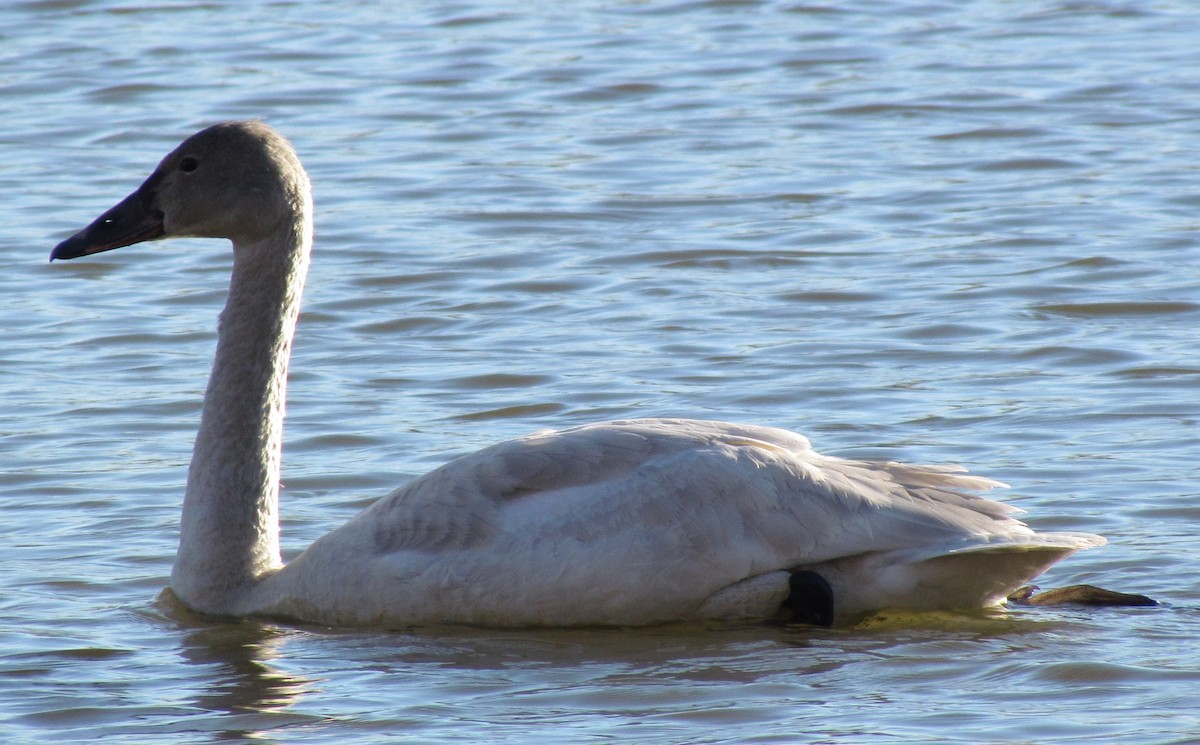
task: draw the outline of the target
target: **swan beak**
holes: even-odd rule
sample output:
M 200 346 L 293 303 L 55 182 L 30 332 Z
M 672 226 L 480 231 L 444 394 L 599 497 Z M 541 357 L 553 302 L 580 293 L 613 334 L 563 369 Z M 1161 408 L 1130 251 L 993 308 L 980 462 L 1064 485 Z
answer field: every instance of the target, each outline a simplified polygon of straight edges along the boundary
M 50 260 L 76 258 L 162 237 L 164 233 L 163 213 L 157 208 L 155 196 L 156 179 L 154 175 L 135 191 L 79 232 L 58 244 L 51 253 Z

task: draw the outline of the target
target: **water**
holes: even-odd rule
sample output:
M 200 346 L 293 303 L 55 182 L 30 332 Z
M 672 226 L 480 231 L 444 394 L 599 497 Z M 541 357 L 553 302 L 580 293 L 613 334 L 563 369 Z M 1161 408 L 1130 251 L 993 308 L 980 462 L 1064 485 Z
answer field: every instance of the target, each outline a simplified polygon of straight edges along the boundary
M 6 743 L 437 742 L 1200 742 L 1200 653 L 1197 358 L 1200 81 L 1193 38 L 1200 11 L 1190 3 L 925 2 L 315 3 L 36 1 L 0 7 L 0 189 L 5 194 L 0 297 L 0 736 Z M 216 242 L 174 241 L 48 266 L 48 249 L 130 191 L 175 142 L 207 122 L 261 116 L 293 138 L 316 182 L 318 241 L 293 368 L 285 461 L 285 551 L 291 555 L 389 489 L 455 455 L 535 429 L 623 416 L 688 415 L 757 422 L 803 430 L 828 453 L 965 464 L 1007 482 L 1037 528 L 1099 531 L 1112 543 L 1059 564 L 1042 584 L 1090 582 L 1159 597 L 1161 609 L 1032 609 L 913 618 L 889 615 L 857 628 L 819 631 L 756 626 L 548 632 L 441 630 L 390 633 L 203 622 L 156 598 L 169 573 L 182 485 L 228 268 L 228 251 Z

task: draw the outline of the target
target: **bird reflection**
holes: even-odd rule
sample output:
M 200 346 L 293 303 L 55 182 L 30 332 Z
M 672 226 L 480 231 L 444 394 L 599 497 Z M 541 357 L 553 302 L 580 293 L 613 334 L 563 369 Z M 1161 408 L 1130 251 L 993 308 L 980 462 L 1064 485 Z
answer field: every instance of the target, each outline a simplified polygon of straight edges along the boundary
M 223 716 L 223 739 L 233 741 L 259 741 L 270 732 L 286 726 L 322 719 L 292 710 L 305 694 L 313 690 L 315 681 L 279 670 L 270 663 L 280 658 L 282 645 L 295 631 L 268 623 L 252 621 L 213 622 L 191 613 L 166 591 L 158 600 L 158 606 L 176 621 L 191 628 L 183 635 L 180 653 L 187 662 L 207 668 L 204 689 L 195 697 L 194 706 Z

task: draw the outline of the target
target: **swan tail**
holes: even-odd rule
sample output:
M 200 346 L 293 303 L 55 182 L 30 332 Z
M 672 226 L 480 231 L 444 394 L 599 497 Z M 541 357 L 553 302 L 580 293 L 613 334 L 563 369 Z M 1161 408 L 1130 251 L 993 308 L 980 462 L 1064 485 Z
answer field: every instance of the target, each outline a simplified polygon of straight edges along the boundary
M 891 608 L 914 610 L 946 610 L 987 607 L 1003 604 L 1010 594 L 1076 551 L 1105 544 L 1103 537 L 1082 533 L 1050 533 L 1016 537 L 1006 541 L 951 547 L 928 547 L 860 555 L 805 568 L 820 574 L 832 587 L 837 618 Z

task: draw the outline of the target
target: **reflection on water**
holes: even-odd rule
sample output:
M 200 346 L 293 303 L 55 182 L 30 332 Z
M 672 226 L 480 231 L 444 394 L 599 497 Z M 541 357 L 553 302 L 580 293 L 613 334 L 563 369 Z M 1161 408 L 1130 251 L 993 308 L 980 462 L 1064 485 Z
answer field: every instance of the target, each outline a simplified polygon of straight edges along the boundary
M 227 624 L 188 632 L 183 638 L 182 657 L 189 663 L 211 667 L 205 676 L 208 681 L 208 689 L 196 698 L 195 705 L 207 711 L 224 714 L 247 714 L 274 715 L 285 714 L 314 683 L 310 680 L 284 674 L 272 668 L 271 663 L 276 658 L 287 632 L 261 623 L 248 622 Z M 230 729 L 240 729 L 248 732 L 273 729 L 306 719 L 297 715 L 280 718 L 272 716 L 229 722 Z
M 1036 609 L 927 614 L 882 613 L 848 629 L 826 630 L 775 624 L 708 624 L 636 629 L 501 630 L 460 627 L 383 632 L 284 627 L 253 621 L 208 623 L 176 605 L 161 605 L 181 632 L 181 655 L 193 677 L 206 681 L 193 706 L 220 715 L 223 739 L 253 739 L 352 726 L 363 735 L 404 732 L 421 741 L 487 735 L 508 743 L 560 737 L 543 729 L 574 722 L 579 735 L 644 737 L 666 742 L 700 726 L 749 726 L 768 739 L 796 737 L 796 726 L 822 726 L 832 733 L 914 695 L 935 695 L 938 706 L 916 707 L 897 719 L 923 731 L 951 711 L 982 724 L 1013 682 L 1046 683 L 1057 691 L 1057 704 L 1065 714 L 1104 685 L 1154 685 L 1162 679 L 1108 654 L 1098 655 L 1097 627 L 1112 624 L 1130 609 L 1079 609 L 1065 613 Z M 1039 649 L 1046 638 L 1081 639 L 1084 648 L 1063 658 L 1046 658 Z M 1031 713 L 1017 711 L 985 729 L 1013 734 L 1030 725 Z M 356 712 L 348 724 L 345 711 Z

